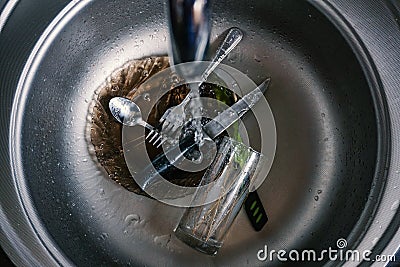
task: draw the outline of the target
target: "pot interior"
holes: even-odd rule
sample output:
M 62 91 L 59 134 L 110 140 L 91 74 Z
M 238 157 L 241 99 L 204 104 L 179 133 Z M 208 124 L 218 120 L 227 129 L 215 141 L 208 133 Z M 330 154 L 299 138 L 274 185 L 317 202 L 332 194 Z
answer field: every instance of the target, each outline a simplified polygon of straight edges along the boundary
M 88 140 L 88 111 L 94 92 L 114 70 L 129 60 L 155 55 L 166 55 L 168 48 L 168 30 L 162 1 L 119 1 L 94 1 L 77 4 L 54 28 L 45 41 L 30 68 L 22 89 L 19 105 L 14 107 L 18 115 L 14 123 L 16 132 L 13 149 L 18 152 L 13 165 L 17 170 L 17 182 L 28 214 L 37 227 L 42 227 L 47 231 L 39 234 L 50 236 L 61 252 L 77 265 L 139 264 L 148 266 L 163 265 L 206 265 L 253 266 L 266 264 L 257 260 L 257 252 L 266 245 L 271 249 L 314 249 L 318 251 L 336 246 L 338 238 L 347 238 L 350 245 L 360 238 L 358 224 L 367 226 L 367 222 L 360 219 L 370 201 L 369 196 L 373 189 L 378 156 L 378 128 L 371 90 L 361 66 L 350 46 L 331 22 L 307 1 L 213 1 L 212 42 L 228 28 L 235 26 L 244 30 L 245 37 L 224 63 L 245 73 L 258 84 L 266 78 L 271 76 L 272 82 L 266 96 L 275 118 L 277 133 L 277 151 L 269 176 L 258 191 L 270 220 L 261 232 L 254 232 L 245 214 L 241 211 L 217 256 L 211 257 L 199 253 L 177 240 L 172 233 L 183 210 L 129 192 L 109 179 L 93 157 Z

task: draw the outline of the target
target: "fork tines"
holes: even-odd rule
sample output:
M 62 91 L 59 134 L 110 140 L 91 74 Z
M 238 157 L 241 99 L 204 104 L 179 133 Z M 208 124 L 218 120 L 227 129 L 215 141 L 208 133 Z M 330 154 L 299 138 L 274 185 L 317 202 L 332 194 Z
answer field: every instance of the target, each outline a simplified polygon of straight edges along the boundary
M 158 148 L 164 143 L 166 139 L 164 139 L 160 133 L 156 130 L 154 129 L 149 132 L 145 139 L 150 143 Z

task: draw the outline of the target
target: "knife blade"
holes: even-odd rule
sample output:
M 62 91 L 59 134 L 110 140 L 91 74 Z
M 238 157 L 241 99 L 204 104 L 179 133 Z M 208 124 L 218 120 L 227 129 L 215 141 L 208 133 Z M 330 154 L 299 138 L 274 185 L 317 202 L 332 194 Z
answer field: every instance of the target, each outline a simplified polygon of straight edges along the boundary
M 264 93 L 267 89 L 270 82 L 270 78 L 268 78 L 256 88 L 244 96 L 238 101 L 230 107 L 226 109 L 205 125 L 202 127 L 204 132 L 212 139 L 216 138 L 216 137 L 222 133 L 245 114 L 248 111 L 262 98 Z

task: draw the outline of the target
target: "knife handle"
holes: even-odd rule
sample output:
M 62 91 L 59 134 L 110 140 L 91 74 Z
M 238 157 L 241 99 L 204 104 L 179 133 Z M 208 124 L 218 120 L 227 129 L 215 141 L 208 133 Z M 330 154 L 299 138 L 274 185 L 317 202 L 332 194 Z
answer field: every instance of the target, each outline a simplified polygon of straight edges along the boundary
M 247 215 L 255 231 L 260 231 L 264 227 L 268 220 L 268 216 L 267 215 L 260 199 L 256 191 L 250 192 L 244 204 L 244 207 Z

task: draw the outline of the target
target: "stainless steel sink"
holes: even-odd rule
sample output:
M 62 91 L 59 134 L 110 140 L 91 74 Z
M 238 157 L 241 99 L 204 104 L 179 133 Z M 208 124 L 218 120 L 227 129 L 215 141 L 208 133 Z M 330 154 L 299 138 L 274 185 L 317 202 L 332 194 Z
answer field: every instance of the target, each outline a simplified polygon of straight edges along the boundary
M 393 44 L 392 50 L 374 48 L 374 34 L 383 34 L 378 31 L 364 32 L 363 16 L 373 10 L 378 21 L 387 9 L 372 8 L 383 4 L 378 1 L 369 1 L 363 13 L 353 13 L 355 9 L 343 7 L 345 1 L 214 1 L 211 40 L 215 45 L 226 29 L 235 26 L 244 30 L 245 38 L 224 63 L 246 73 L 256 84 L 271 76 L 272 82 L 266 96 L 275 117 L 278 138 L 276 157 L 267 179 L 258 191 L 269 217 L 269 222 L 261 232 L 254 232 L 243 210 L 233 226 L 223 247 L 215 258 L 203 255 L 188 247 L 172 235 L 183 209 L 169 206 L 129 192 L 109 179 L 94 158 L 88 136 L 88 112 L 94 92 L 114 70 L 129 60 L 155 55 L 166 55 L 168 48 L 168 29 L 162 1 L 75 1 L 68 3 L 42 34 L 32 51 L 21 73 L 4 71 L 5 63 L 1 63 L 2 94 L 10 94 L 2 100 L 13 99 L 2 106 L 2 144 L 1 158 L 6 172 L 1 175 L 2 245 L 17 264 L 33 263 L 71 265 L 194 266 L 243 266 L 274 265 L 279 262 L 260 262 L 256 253 L 266 245 L 271 249 L 314 249 L 318 251 L 336 246 L 337 239 L 345 238 L 350 249 L 371 249 L 374 255 L 384 252 L 394 253 L 400 243 L 398 201 L 400 130 L 399 116 L 400 91 L 395 89 L 400 76 L 396 65 L 400 50 Z M 12 27 L 18 29 L 18 17 L 10 16 L 10 24 L 6 24 L 0 35 L 1 42 L 18 42 L 2 39 Z M 14 15 L 28 14 L 29 5 L 21 0 L 21 6 L 16 6 Z M 337 265 L 341 262 L 314 262 L 315 265 Z M 13 61 L 13 53 L 4 53 L 5 62 Z M 42 7 L 33 10 L 44 13 L 51 12 Z M 393 33 L 400 35 L 395 23 Z

